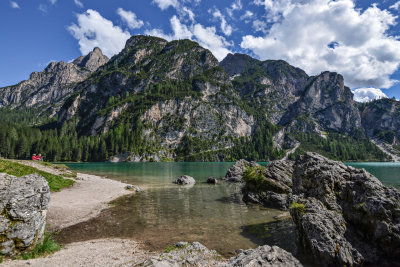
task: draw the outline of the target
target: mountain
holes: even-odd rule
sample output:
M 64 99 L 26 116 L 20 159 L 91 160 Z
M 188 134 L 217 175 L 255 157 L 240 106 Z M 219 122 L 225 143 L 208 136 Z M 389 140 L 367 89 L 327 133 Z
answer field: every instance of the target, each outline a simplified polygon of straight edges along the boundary
M 31 146 L 40 151 L 47 151 L 53 160 L 111 160 L 144 161 L 150 160 L 231 161 L 241 158 L 256 160 L 270 160 L 284 157 L 287 150 L 297 151 L 292 156 L 303 151 L 316 151 L 334 159 L 353 160 L 384 160 L 388 157 L 371 142 L 365 130 L 358 104 L 354 103 L 352 94 L 340 74 L 327 71 L 313 77 L 282 60 L 271 60 L 261 61 L 242 54 L 230 54 L 220 63 L 210 51 L 189 40 L 168 41 L 155 37 L 138 35 L 130 38 L 122 51 L 109 60 L 96 48 L 88 56 L 79 58 L 70 63 L 52 63 L 42 72 L 35 75 L 46 77 L 41 80 L 32 78 L 15 86 L 0 89 L 0 98 L 8 109 L 5 117 L 18 118 L 10 108 L 44 107 L 56 103 L 57 122 L 40 126 L 42 137 L 30 136 L 27 129 L 11 125 L 18 134 L 22 134 L 31 145 L 15 145 L 14 155 L 23 155 L 21 146 Z M 4 132 L 5 140 L 12 138 L 8 132 Z M 36 87 L 27 85 L 35 82 Z
M 45 108 L 50 107 L 56 110 L 61 106 L 66 97 L 73 92 L 73 89 L 76 84 L 85 80 L 90 74 L 108 61 L 108 57 L 104 56 L 99 48 L 96 48 L 86 56 L 82 56 L 69 63 L 63 61 L 59 62 L 51 62 L 42 72 L 34 72 L 30 75 L 29 79 L 21 82 L 16 85 L 0 88 L 0 107 L 17 108 L 26 107 Z

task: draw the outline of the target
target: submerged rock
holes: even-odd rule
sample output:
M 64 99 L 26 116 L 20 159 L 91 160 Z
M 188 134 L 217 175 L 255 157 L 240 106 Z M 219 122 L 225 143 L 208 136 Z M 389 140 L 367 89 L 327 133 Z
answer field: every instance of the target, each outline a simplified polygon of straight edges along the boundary
M 302 266 L 302 264 L 290 253 L 276 246 L 271 246 L 266 245 L 253 249 L 245 250 L 235 257 L 230 259 L 227 263 L 221 266 L 228 267 L 238 266 L 243 267 L 266 266 L 280 266 L 284 267 L 289 266 Z
M 2 173 L 0 175 L 0 208 L 1 212 L 0 217 L 0 251 L 2 255 L 13 256 L 33 247 L 42 239 L 46 222 L 47 209 L 49 208 L 50 196 L 50 190 L 47 181 L 41 176 L 37 174 L 28 175 L 21 177 L 17 177 Z
M 260 165 L 253 161 L 251 162 L 249 162 L 243 159 L 242 159 L 238 161 L 227 171 L 225 178 L 227 181 L 234 182 L 243 182 L 243 173 L 246 169 L 248 167 L 259 167 Z
M 210 184 L 217 184 L 218 182 L 218 180 L 214 177 L 210 177 L 207 179 L 207 183 Z
M 193 177 L 186 175 L 182 175 L 184 176 L 181 176 L 172 183 L 174 183 L 180 185 L 191 185 L 195 184 L 195 179 Z

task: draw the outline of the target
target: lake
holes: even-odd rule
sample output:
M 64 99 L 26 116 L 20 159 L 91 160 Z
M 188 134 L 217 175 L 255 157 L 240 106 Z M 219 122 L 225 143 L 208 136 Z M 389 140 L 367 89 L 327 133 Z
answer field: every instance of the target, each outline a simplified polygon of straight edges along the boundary
M 180 241 L 198 241 L 226 256 L 232 256 L 237 249 L 253 248 L 263 244 L 278 245 L 290 251 L 293 246 L 294 234 L 292 226 L 285 222 L 275 222 L 274 217 L 282 212 L 277 210 L 264 208 L 257 205 L 245 205 L 241 198 L 239 184 L 221 182 L 216 185 L 210 185 L 205 183 L 209 176 L 221 178 L 234 163 L 200 163 L 165 162 L 161 163 L 75 163 L 67 164 L 72 170 L 100 175 L 137 185 L 143 188 L 143 192 L 115 200 L 112 207 L 102 212 L 99 217 L 76 225 L 61 231 L 57 239 L 63 243 L 110 237 L 129 238 L 143 242 L 145 248 L 153 250 L 163 250 L 168 246 Z M 375 175 L 386 185 L 400 187 L 400 163 L 348 163 L 357 168 L 364 168 Z M 183 187 L 172 184 L 173 180 L 184 174 L 192 176 L 196 179 L 196 184 L 192 187 Z

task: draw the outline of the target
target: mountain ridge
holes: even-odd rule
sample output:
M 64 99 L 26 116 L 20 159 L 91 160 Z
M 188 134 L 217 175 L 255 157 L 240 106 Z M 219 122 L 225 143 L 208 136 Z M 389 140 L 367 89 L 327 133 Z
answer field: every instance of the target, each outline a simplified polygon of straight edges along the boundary
M 369 140 L 370 135 L 365 130 L 368 114 L 362 117 L 362 111 L 353 100 L 353 96 L 340 74 L 327 71 L 313 77 L 282 60 L 271 60 L 261 61 L 244 54 L 230 54 L 219 63 L 212 53 L 195 42 L 188 40 L 167 41 L 157 37 L 139 35 L 130 37 L 122 51 L 107 61 L 98 55 L 102 52 L 96 47 L 87 57 L 80 57 L 73 61 L 73 65 L 91 72 L 82 80 L 74 84 L 58 103 L 58 129 L 65 128 L 83 138 L 98 138 L 94 143 L 102 149 L 102 160 L 120 154 L 126 160 L 218 160 L 233 160 L 239 157 L 250 159 L 266 160 L 283 157 L 286 149 L 290 149 L 302 142 L 299 149 L 323 149 L 333 157 L 356 158 L 365 153 L 367 157 L 383 157 L 381 153 Z M 359 145 L 361 152 L 350 152 L 353 142 Z M 386 116 L 398 116 L 393 112 Z M 5 88 L 0 88 L 1 97 Z

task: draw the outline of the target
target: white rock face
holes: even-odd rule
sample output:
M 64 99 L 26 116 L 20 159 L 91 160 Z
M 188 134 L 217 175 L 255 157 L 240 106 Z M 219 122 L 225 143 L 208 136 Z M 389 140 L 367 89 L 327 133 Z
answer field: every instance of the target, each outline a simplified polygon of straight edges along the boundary
M 49 207 L 50 197 L 50 190 L 47 181 L 41 176 L 37 174 L 28 175 L 21 177 L 17 177 L 2 173 L 0 175 L 0 234 L 1 238 L 0 243 L 0 251 L 3 255 L 12 256 L 20 253 L 27 249 L 34 247 L 39 240 L 43 237 L 46 220 L 47 211 Z

